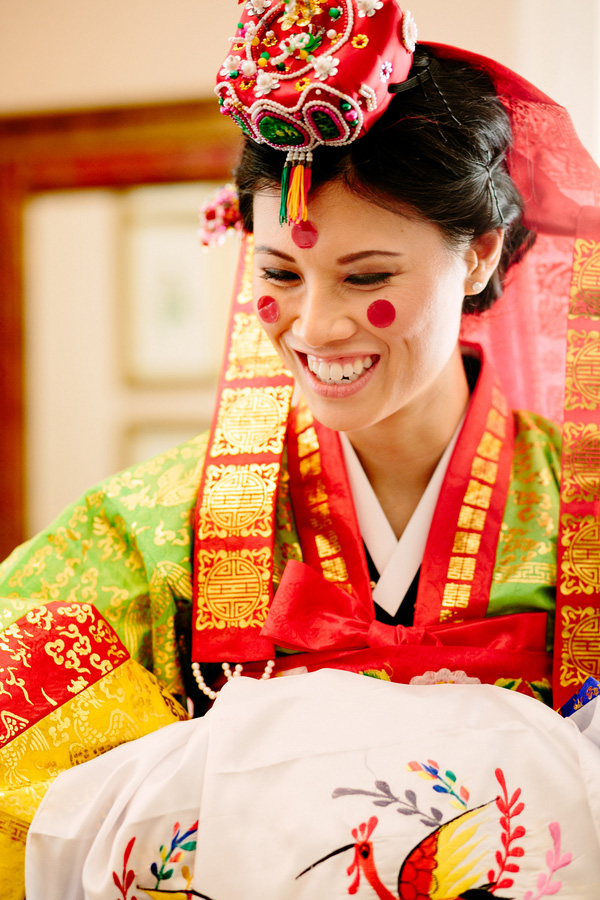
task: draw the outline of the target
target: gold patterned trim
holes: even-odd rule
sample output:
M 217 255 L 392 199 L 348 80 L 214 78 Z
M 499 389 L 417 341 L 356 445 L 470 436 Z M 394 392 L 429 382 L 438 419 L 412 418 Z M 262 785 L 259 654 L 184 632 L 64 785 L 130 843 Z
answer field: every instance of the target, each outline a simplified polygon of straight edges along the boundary
M 279 466 L 275 463 L 271 464 L 252 464 L 243 466 L 221 465 L 211 465 L 207 467 L 205 487 L 202 498 L 201 512 L 199 520 L 199 535 L 201 539 L 226 538 L 229 534 L 244 537 L 252 535 L 269 538 L 273 533 L 271 499 L 277 489 Z
M 600 244 L 593 240 L 577 239 L 574 245 L 574 255 L 569 304 L 569 319 L 584 317 L 595 320 L 600 319 Z
M 566 422 L 564 427 L 563 434 L 564 438 L 563 451 L 563 473 L 562 494 L 564 501 L 569 502 L 575 501 L 592 502 L 600 500 L 600 428 L 595 424 L 578 424 L 571 422 Z
M 560 673 L 560 684 L 564 687 L 578 685 L 591 675 L 596 678 L 600 677 L 600 612 L 593 607 L 581 607 L 564 605 L 561 610 L 561 623 L 562 653 Z
M 469 605 L 471 590 L 471 585 L 451 584 L 446 584 L 443 594 L 441 620 L 443 621 L 447 619 L 453 618 L 453 610 L 459 609 L 466 609 Z
M 228 364 L 225 374 L 225 380 L 229 382 L 239 379 L 247 379 L 279 377 L 287 373 L 281 360 L 256 317 L 253 313 L 237 312 L 234 316 L 231 346 L 228 355 Z
M 564 595 L 579 593 L 590 595 L 600 593 L 600 521 L 593 516 L 578 516 L 565 513 L 561 518 L 561 543 L 564 550 L 561 563 L 562 575 L 561 589 Z
M 450 621 L 460 616 L 461 611 L 469 607 L 472 585 L 477 571 L 478 557 L 481 547 L 481 539 L 498 474 L 498 463 L 506 434 L 509 411 L 506 399 L 497 386 L 493 384 L 491 392 L 491 406 L 487 414 L 486 428 L 479 442 L 477 451 L 472 463 L 471 474 L 460 509 L 446 576 L 440 614 L 440 622 Z
M 452 553 L 471 554 L 475 555 L 479 552 L 481 540 L 481 534 L 467 532 L 459 531 L 455 534 Z
M 521 562 L 505 565 L 495 571 L 492 579 L 496 583 L 509 584 L 524 584 L 554 586 L 556 583 L 556 565 L 549 563 L 544 563 L 538 561 L 526 563 Z
M 270 550 L 266 548 L 254 550 L 244 548 L 238 551 L 228 550 L 199 550 L 198 558 L 200 586 L 198 610 L 195 626 L 200 631 L 211 628 L 222 629 L 233 626 L 239 628 L 262 627 L 266 620 L 270 599 Z
M 280 427 L 286 420 L 293 388 L 291 385 L 272 387 L 232 389 L 223 390 L 214 437 L 210 453 L 212 458 L 228 455 L 271 453 L 281 454 L 285 438 L 285 429 Z
M 565 409 L 570 411 L 578 409 L 591 410 L 597 410 L 600 406 L 600 333 L 596 331 L 582 331 L 568 330 L 567 336 L 566 396 L 565 401 Z

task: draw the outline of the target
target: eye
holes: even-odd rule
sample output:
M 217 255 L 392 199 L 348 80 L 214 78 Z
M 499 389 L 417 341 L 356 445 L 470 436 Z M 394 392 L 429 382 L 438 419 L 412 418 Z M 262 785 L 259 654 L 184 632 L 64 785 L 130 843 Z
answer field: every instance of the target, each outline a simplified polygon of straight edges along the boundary
M 345 278 L 346 282 L 354 286 L 361 286 L 380 285 L 389 283 L 393 273 L 384 273 L 370 273 L 350 275 Z
M 290 271 L 272 268 L 264 268 L 261 276 L 260 277 L 269 282 L 280 283 L 287 283 L 299 280 L 299 276 L 295 273 Z

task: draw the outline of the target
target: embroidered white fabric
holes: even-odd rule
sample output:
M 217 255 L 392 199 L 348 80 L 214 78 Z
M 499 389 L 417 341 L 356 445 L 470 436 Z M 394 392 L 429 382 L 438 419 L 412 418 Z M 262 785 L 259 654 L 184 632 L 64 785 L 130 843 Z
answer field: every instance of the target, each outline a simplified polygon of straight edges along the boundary
M 353 893 L 358 898 L 457 897 L 477 889 L 498 899 L 537 900 L 550 894 L 581 900 L 596 900 L 600 883 L 600 750 L 574 725 L 533 699 L 490 685 L 403 686 L 341 671 L 322 670 L 315 673 L 263 682 L 242 678 L 228 684 L 205 719 L 175 724 L 62 774 L 44 800 L 30 830 L 27 851 L 27 898 L 33 900 L 142 900 L 147 896 L 220 900 L 335 900 Z M 419 876 L 421 895 L 414 891 Z

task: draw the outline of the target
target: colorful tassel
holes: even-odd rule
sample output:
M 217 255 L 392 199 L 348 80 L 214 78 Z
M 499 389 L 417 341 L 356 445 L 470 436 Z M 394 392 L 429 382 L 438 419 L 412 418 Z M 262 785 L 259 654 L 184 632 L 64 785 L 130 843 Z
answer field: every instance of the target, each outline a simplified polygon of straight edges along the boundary
M 281 186 L 281 198 L 279 219 L 281 227 L 287 223 L 287 206 L 293 155 L 294 151 L 290 151 L 287 155 L 282 175 Z
M 288 153 L 282 175 L 281 192 L 280 223 L 292 225 L 307 220 L 308 215 L 307 204 L 308 193 L 310 189 L 311 182 L 312 152 L 293 150 Z

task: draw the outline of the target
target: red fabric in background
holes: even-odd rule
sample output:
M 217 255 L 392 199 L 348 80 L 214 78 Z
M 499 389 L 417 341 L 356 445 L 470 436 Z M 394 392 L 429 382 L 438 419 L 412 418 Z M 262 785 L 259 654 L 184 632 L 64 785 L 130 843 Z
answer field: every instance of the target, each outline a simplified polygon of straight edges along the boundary
M 514 146 L 509 158 L 509 169 L 525 201 L 525 224 L 539 234 L 535 244 L 521 263 L 510 269 L 503 296 L 493 309 L 479 317 L 469 316 L 464 319 L 462 338 L 482 344 L 492 365 L 501 375 L 504 389 L 511 407 L 529 409 L 560 422 L 563 417 L 567 313 L 574 240 L 581 207 L 594 207 L 600 201 L 600 170 L 579 140 L 566 110 L 534 86 L 501 64 L 480 55 L 445 45 L 426 44 L 437 57 L 463 61 L 487 73 L 510 116 L 513 128 Z M 588 221 L 581 236 L 594 226 Z

